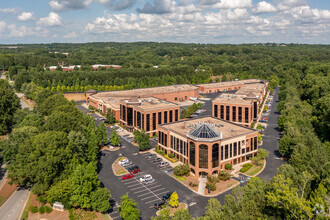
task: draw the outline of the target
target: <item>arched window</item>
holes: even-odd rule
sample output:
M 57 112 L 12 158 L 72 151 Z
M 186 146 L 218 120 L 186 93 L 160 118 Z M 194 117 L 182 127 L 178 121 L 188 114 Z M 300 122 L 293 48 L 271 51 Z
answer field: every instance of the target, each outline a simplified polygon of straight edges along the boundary
M 196 155 L 195 150 L 196 150 L 195 147 L 195 143 L 191 141 L 189 144 L 190 146 L 190 156 L 189 161 L 190 159 L 190 164 L 193 166 L 195 166 L 195 153 Z
M 208 146 L 204 144 L 200 144 L 202 145 L 199 145 L 199 168 L 206 168 L 207 170 L 208 166 Z
M 212 168 L 218 167 L 219 165 L 219 144 L 213 144 L 212 149 Z

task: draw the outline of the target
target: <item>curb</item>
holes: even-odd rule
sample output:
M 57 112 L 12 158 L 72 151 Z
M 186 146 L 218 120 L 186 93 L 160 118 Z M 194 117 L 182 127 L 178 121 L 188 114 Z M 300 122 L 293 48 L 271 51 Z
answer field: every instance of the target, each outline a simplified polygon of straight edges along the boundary
M 121 176 L 129 173 L 127 171 L 122 165 L 123 170 L 124 168 L 126 172 L 126 173 L 118 175 L 115 173 L 113 166 L 116 162 L 117 160 L 112 164 L 112 171 L 115 176 Z M 125 158 L 127 159 L 126 156 Z
M 1 209 L 5 203 L 16 193 L 14 192 L 17 192 L 18 187 L 16 187 L 15 191 L 5 200 L 3 202 L 1 206 L 0 207 Z
M 180 204 L 178 205 L 183 204 L 186 206 L 182 209 L 184 210 L 188 209 L 189 205 L 188 207 L 188 204 L 181 202 L 183 203 L 178 203 Z M 161 209 L 156 212 L 156 216 L 159 216 L 159 214 L 162 209 Z M 170 214 L 170 216 L 171 216 L 171 215 Z
M 266 159 L 264 159 L 264 166 L 263 167 L 258 173 L 251 177 L 255 177 L 262 173 L 263 171 L 266 167 L 266 162 L 267 164 Z

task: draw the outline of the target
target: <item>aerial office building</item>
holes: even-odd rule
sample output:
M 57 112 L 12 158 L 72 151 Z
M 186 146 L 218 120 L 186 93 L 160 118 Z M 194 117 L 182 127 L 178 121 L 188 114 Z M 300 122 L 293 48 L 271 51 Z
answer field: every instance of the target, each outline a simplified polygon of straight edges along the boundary
M 158 147 L 167 154 L 172 154 L 182 162 L 189 165 L 191 173 L 193 173 L 196 177 L 215 174 L 225 167 L 227 163 L 234 165 L 243 162 L 256 155 L 258 148 L 258 131 L 253 129 L 238 125 L 227 121 L 212 117 L 203 117 L 160 125 L 158 129 Z

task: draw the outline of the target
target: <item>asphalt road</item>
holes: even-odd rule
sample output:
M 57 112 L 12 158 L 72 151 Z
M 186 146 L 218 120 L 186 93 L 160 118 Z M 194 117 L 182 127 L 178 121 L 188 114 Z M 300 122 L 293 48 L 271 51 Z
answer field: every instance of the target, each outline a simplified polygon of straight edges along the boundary
M 22 211 L 24 207 L 25 202 L 28 197 L 29 191 L 27 190 L 19 190 L 15 192 L 14 193 L 5 203 L 0 209 L 0 220 L 18 220 Z
M 16 95 L 20 98 L 20 102 L 22 109 L 24 108 L 28 108 L 31 110 L 33 109 L 25 103 L 21 98 L 21 97 L 25 95 L 22 93 L 16 93 Z
M 99 168 L 98 172 L 100 181 L 110 190 L 112 197 L 111 202 L 113 207 L 109 212 L 110 216 L 115 219 L 120 218 L 117 211 L 120 201 L 120 197 L 129 192 L 129 197 L 134 199 L 138 204 L 138 206 L 141 211 L 142 219 L 149 219 L 156 214 L 156 210 L 152 207 L 155 202 L 160 201 L 161 196 L 167 192 L 177 191 L 179 197 L 179 201 L 189 204 L 189 213 L 194 217 L 203 215 L 209 198 L 197 194 L 192 192 L 176 180 L 171 177 L 153 163 L 152 160 L 148 160 L 143 154 L 140 154 L 137 147 L 131 144 L 122 138 L 121 139 L 122 146 L 120 150 L 113 152 L 107 152 L 106 156 L 102 156 L 99 163 Z M 277 129 L 277 121 L 279 114 L 276 110 L 278 99 L 278 89 L 276 89 L 270 115 L 268 117 L 268 125 L 265 131 L 265 135 L 263 138 L 263 147 L 270 152 L 269 156 L 266 160 L 267 164 L 264 170 L 258 177 L 266 180 L 271 179 L 275 174 L 278 168 L 282 163 L 278 150 L 279 135 Z M 137 178 L 122 181 L 120 177 L 114 175 L 112 171 L 111 166 L 115 160 L 119 157 L 119 153 L 125 156 L 143 171 L 139 174 L 135 175 Z M 138 182 L 138 177 L 146 174 L 151 174 L 156 182 L 147 186 L 142 185 Z M 225 195 L 232 193 L 232 189 L 216 197 L 223 205 Z M 209 113 L 210 107 L 210 102 L 206 102 L 205 107 Z M 89 111 L 81 106 L 77 107 L 86 113 Z M 107 128 L 108 135 L 111 135 L 111 129 Z M 91 114 L 92 117 L 98 117 L 97 115 Z M 100 122 L 96 121 L 97 125 Z M 240 185 L 245 185 L 245 182 Z

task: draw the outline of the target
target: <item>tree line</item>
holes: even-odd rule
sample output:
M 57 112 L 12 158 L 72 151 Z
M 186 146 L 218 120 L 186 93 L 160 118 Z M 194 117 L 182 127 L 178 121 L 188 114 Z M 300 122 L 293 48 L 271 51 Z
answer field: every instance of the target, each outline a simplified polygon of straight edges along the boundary
M 52 204 L 56 201 L 62 202 L 67 209 L 74 207 L 105 212 L 110 208 L 109 200 L 111 196 L 107 189 L 102 187 L 97 175 L 97 163 L 99 155 L 99 149 L 107 140 L 107 135 L 105 126 L 102 122 L 99 126 L 96 126 L 93 118 L 79 111 L 74 102 L 70 102 L 61 94 L 55 94 L 48 90 L 43 90 L 36 95 L 36 105 L 33 111 L 26 108 L 16 110 L 13 116 L 12 130 L 7 139 L 0 141 L 0 154 L 4 163 L 7 163 L 8 175 L 12 182 L 24 187 L 29 187 L 33 193 L 38 195 L 38 199 L 42 202 L 48 202 Z M 15 98 L 11 102 L 16 103 Z M 11 94 L 10 90 L 6 92 Z

